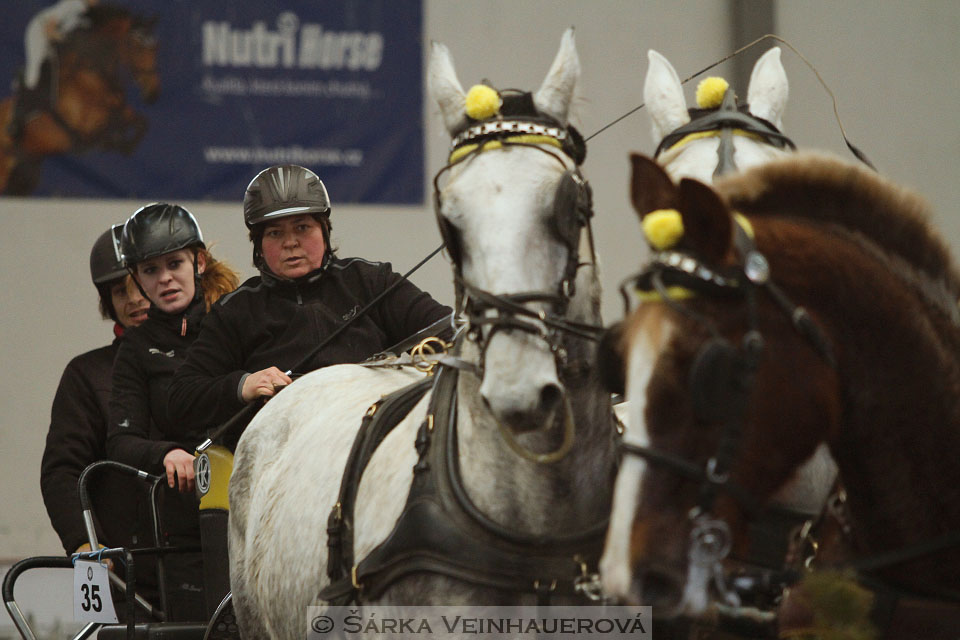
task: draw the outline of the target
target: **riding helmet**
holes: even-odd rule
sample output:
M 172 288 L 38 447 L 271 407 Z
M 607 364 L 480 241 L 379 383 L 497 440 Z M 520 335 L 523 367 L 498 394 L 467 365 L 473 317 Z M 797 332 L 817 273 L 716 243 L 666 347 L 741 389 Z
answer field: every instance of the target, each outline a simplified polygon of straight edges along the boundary
M 92 248 L 89 261 L 91 277 L 94 284 L 98 285 L 122 278 L 128 274 L 120 259 L 118 250 L 119 238 L 123 225 L 114 225 L 98 237 Z
M 328 218 L 331 210 L 329 196 L 323 183 L 315 173 L 299 165 L 285 164 L 271 167 L 260 172 L 249 184 L 245 192 L 243 208 L 245 224 L 249 228 L 272 219 L 303 214 L 319 214 Z
M 141 207 L 124 224 L 120 245 L 123 263 L 128 269 L 144 260 L 189 247 L 205 248 L 200 228 L 194 216 L 181 206 L 163 203 L 153 203 Z

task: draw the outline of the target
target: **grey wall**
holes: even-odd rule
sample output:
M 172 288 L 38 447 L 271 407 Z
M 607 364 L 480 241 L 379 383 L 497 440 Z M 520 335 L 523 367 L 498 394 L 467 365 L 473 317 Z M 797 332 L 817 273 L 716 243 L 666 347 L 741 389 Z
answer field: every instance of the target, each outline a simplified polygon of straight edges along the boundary
M 142 202 L 42 200 L 0 198 L 0 219 L 3 223 L 0 282 L 2 288 L 0 358 L 0 559 L 59 552 L 59 545 L 45 514 L 39 492 L 39 467 L 53 394 L 64 366 L 73 355 L 108 342 L 111 328 L 97 317 L 95 291 L 89 282 L 87 260 L 90 244 L 104 228 L 127 217 Z M 935 204 L 937 221 L 955 248 L 960 249 L 960 220 L 953 214 L 960 197 L 955 171 L 960 131 L 955 112 L 960 96 L 956 77 L 960 4 L 946 0 L 918 0 L 911 3 L 797 0 L 776 3 L 777 31 L 798 47 L 818 68 L 837 95 L 847 133 L 886 174 L 923 192 Z M 499 87 L 537 88 L 556 52 L 563 29 L 574 24 L 583 70 L 578 126 L 587 136 L 640 103 L 648 47 L 667 55 L 683 78 L 738 47 L 728 36 L 727 3 L 719 1 L 632 2 L 556 0 L 502 0 L 466 3 L 426 0 L 425 37 L 449 45 L 465 88 L 487 77 Z M 620 279 L 639 266 L 643 253 L 637 225 L 628 203 L 628 151 L 653 151 L 646 114 L 640 111 L 591 141 L 585 169 L 595 189 L 597 243 L 603 264 L 606 320 L 616 320 L 621 314 L 615 288 Z M 334 239 L 344 254 L 392 261 L 399 272 L 405 270 L 440 243 L 430 207 L 382 208 L 337 206 L 335 192 Z M 800 145 L 845 153 L 827 95 L 795 55 L 785 50 L 783 58 L 792 86 L 784 127 Z M 250 274 L 248 244 L 240 217 L 239 196 L 236 203 L 184 202 L 198 217 L 215 253 Z M 427 182 L 443 164 L 448 140 L 431 104 L 425 111 L 427 138 Z M 446 303 L 453 299 L 449 267 L 439 257 L 413 279 Z M 689 84 L 689 101 L 696 83 Z

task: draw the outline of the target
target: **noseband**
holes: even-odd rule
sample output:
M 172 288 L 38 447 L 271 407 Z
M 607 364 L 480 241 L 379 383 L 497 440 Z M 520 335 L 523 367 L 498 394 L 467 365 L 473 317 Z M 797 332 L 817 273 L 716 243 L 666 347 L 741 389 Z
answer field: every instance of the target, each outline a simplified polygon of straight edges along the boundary
M 778 148 L 796 150 L 795 144 L 771 123 L 750 114 L 746 105 L 738 108 L 735 94 L 729 87 L 725 93 L 721 106 L 717 109 L 695 118 L 688 123 L 667 134 L 660 143 L 654 155 L 655 160 L 663 152 L 682 145 L 692 140 L 704 137 L 720 136 L 720 143 L 717 150 L 718 156 L 718 164 L 713 174 L 714 178 L 738 170 L 734 158 L 733 136 L 738 135 L 751 137 Z M 701 110 L 691 110 L 691 116 L 696 116 Z

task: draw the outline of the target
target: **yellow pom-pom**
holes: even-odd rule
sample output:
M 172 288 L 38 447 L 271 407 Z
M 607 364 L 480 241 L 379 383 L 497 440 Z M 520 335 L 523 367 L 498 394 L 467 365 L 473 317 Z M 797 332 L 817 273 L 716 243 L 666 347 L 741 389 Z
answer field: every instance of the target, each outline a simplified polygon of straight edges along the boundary
M 730 84 L 722 77 L 708 77 L 701 81 L 698 85 L 696 93 L 696 99 L 698 107 L 705 109 L 710 109 L 719 107 L 722 103 L 724 95 Z
M 660 209 L 647 214 L 642 221 L 642 228 L 649 243 L 654 249 L 663 250 L 673 247 L 683 235 L 684 231 L 682 217 L 676 209 Z
M 465 105 L 465 109 L 468 116 L 476 120 L 483 120 L 489 118 L 498 113 L 501 105 L 501 99 L 499 93 L 491 87 L 484 85 L 474 85 L 469 91 L 466 96 Z

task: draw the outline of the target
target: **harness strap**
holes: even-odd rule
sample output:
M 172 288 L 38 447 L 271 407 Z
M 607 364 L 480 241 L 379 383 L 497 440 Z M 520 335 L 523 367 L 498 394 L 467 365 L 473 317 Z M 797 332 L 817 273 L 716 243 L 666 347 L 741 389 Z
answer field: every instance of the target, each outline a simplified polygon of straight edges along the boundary
M 385 396 L 372 405 L 364 416 L 348 457 L 341 483 L 337 501 L 331 511 L 327 525 L 328 542 L 327 575 L 333 582 L 349 575 L 354 563 L 353 544 L 353 520 L 356 495 L 364 471 L 371 457 L 381 442 L 421 399 L 434 382 L 431 378 L 425 378 Z

